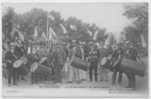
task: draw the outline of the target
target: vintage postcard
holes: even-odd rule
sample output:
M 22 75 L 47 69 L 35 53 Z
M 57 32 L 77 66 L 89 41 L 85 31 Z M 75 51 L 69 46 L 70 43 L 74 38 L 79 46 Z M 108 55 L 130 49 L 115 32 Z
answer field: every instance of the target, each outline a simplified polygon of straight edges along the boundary
M 59 2 L 55 3 L 47 2 L 28 2 L 24 3 L 20 2 L 11 3 L 7 2 L 3 2 L 2 5 L 2 46 L 2 96 L 8 98 L 59 98 L 63 97 L 88 98 L 99 98 L 103 97 L 107 98 L 111 97 L 137 97 L 144 98 L 149 96 L 149 69 L 148 60 L 149 56 L 148 49 L 149 45 L 148 38 L 149 30 L 148 26 L 149 22 L 148 18 L 149 16 L 149 2 L 110 2 L 106 3 L 100 2 L 86 2 L 82 3 L 78 2 L 64 2 L 66 3 Z

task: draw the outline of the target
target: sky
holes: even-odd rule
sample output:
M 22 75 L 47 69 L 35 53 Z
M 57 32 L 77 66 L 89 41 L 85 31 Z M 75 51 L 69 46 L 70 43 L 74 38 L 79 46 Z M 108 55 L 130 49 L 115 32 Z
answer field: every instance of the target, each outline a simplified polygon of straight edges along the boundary
M 49 11 L 53 10 L 58 11 L 60 12 L 62 17 L 65 19 L 66 19 L 71 16 L 73 16 L 77 18 L 82 20 L 84 22 L 91 23 L 89 24 L 94 23 L 101 28 L 106 28 L 107 30 L 107 32 L 111 32 L 116 36 L 114 37 L 119 38 L 119 34 L 122 32 L 123 28 L 131 23 L 123 14 L 125 10 L 124 8 L 124 4 L 120 3 L 5 3 L 1 5 L 4 7 L 2 8 L 9 7 L 7 6 L 12 7 L 14 8 L 16 13 L 23 13 L 28 11 L 33 8 L 41 8 L 45 10 Z

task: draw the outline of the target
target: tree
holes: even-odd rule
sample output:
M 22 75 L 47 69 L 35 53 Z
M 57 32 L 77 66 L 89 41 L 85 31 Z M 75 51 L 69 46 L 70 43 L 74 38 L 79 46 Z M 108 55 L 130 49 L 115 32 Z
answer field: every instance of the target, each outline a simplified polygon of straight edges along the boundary
M 130 26 L 126 27 L 125 26 L 124 32 L 126 37 L 128 41 L 135 43 L 142 42 L 140 40 L 140 36 L 138 34 L 139 30 L 138 32 L 137 28 Z
M 64 24 L 64 20 L 62 18 L 60 13 L 53 10 L 54 11 L 49 12 L 48 17 L 48 27 L 52 27 L 54 31 L 58 36 L 63 34 L 63 31 L 60 25 L 60 24 Z
M 128 17 L 128 18 L 133 20 L 133 22 L 136 27 L 136 29 L 135 29 L 130 28 L 129 26 L 126 31 L 133 31 L 134 30 L 134 31 L 136 30 L 138 31 L 133 34 L 130 32 L 129 35 L 134 35 L 138 37 L 138 34 L 140 39 L 142 34 L 144 38 L 147 44 L 148 44 L 148 4 L 146 3 L 142 3 L 138 4 L 138 3 L 136 4 L 129 4 L 125 6 L 126 11 L 125 11 L 124 15 Z M 129 30 L 128 29 L 128 28 L 131 29 Z
M 46 33 L 46 28 L 47 16 L 47 12 L 41 9 L 37 9 L 35 8 L 31 10 L 30 11 L 25 13 L 22 15 L 23 19 L 24 20 L 22 24 L 24 25 L 24 28 L 22 28 L 23 30 L 21 31 L 25 31 L 27 34 L 28 35 L 33 35 L 34 31 L 34 29 L 37 25 L 38 27 L 39 30 L 38 30 L 40 34 L 39 35 L 43 32 Z
M 85 41 L 89 40 L 90 37 L 88 33 L 87 32 L 87 28 L 86 23 L 85 23 L 78 19 L 74 17 L 70 17 L 65 21 L 66 23 L 66 27 L 69 33 L 69 37 L 72 39 L 83 41 L 84 41 L 87 40 Z
M 3 34 L 2 35 L 6 38 L 4 39 L 11 40 L 12 40 L 11 32 L 12 32 L 14 26 L 16 14 L 13 8 L 9 7 L 5 9 L 6 11 L 6 12 L 2 17 L 2 32 Z
M 104 27 L 103 29 L 99 29 L 97 35 L 96 36 L 96 40 L 100 42 L 101 41 L 103 41 L 104 42 L 107 37 L 108 36 L 104 33 L 106 33 L 106 29 Z

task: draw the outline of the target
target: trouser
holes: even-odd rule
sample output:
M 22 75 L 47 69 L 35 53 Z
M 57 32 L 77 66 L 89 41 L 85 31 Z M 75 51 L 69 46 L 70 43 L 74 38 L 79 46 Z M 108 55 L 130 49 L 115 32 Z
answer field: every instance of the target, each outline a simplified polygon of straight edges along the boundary
M 101 67 L 100 70 L 100 81 L 107 81 L 108 80 L 108 76 L 107 71 L 105 68 Z
M 56 82 L 61 82 L 62 81 L 62 77 L 61 70 L 62 65 L 59 64 L 58 66 L 56 63 L 55 67 L 56 66 L 54 69 L 55 74 L 54 72 L 54 78 Z
M 117 76 L 117 73 L 119 72 L 118 81 L 119 85 L 122 81 L 122 71 L 119 71 L 116 69 L 117 68 L 113 69 L 112 82 L 113 86 L 115 84 Z
M 129 80 L 128 84 L 128 88 L 135 88 L 136 83 L 135 74 L 131 73 L 127 73 L 128 80 Z
M 11 81 L 13 77 L 13 68 L 10 69 L 9 67 L 8 72 L 8 84 L 11 84 Z
M 73 68 L 73 77 L 72 81 L 75 81 L 73 82 L 78 81 L 80 80 L 80 78 L 79 69 L 78 69 L 74 67 Z
M 31 72 L 31 83 L 33 84 L 35 82 L 34 79 L 34 74 L 35 73 Z
M 91 82 L 93 79 L 93 74 L 95 78 L 95 81 L 97 81 L 97 64 L 95 63 L 91 63 L 89 70 L 89 78 Z
M 11 83 L 13 79 L 13 85 L 16 85 L 17 77 L 17 69 L 11 68 L 9 68 L 8 71 L 8 84 L 12 84 Z
M 38 83 L 40 81 L 44 81 L 45 80 L 47 76 L 46 77 L 45 73 L 33 72 L 31 74 L 31 84 Z
M 32 84 L 37 83 L 38 83 L 38 80 L 39 74 L 34 72 L 31 72 L 31 82 Z
M 28 71 L 28 68 L 24 65 L 22 66 L 16 69 L 18 69 L 18 73 L 17 71 L 18 75 L 17 73 L 17 79 L 20 80 L 25 80 L 24 77 L 24 75 L 26 75 Z

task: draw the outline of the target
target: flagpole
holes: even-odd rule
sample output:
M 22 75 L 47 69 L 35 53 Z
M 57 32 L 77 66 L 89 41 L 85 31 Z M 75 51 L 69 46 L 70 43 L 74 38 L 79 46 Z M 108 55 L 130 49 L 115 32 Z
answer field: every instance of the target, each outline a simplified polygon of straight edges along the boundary
M 47 28 L 46 32 L 48 37 L 49 37 L 48 34 L 48 11 L 47 13 L 47 21 L 46 25 L 47 23 L 47 27 L 46 30 Z

